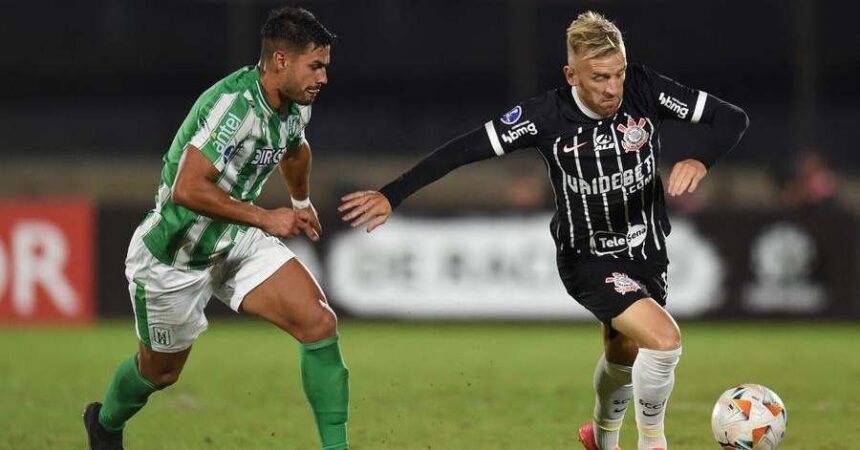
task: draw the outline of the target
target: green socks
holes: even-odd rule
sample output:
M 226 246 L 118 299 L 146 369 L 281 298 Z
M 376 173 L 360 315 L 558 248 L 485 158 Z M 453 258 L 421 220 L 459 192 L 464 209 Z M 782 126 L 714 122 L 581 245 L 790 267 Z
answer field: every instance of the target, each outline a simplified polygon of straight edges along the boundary
M 122 430 L 127 420 L 140 410 L 146 403 L 149 396 L 160 389 L 141 375 L 137 363 L 137 356 L 136 354 L 121 363 L 116 370 L 114 377 L 105 395 L 104 401 L 99 414 L 99 421 L 104 428 L 114 432 Z
M 337 334 L 329 338 L 313 343 L 301 345 L 301 366 L 303 385 L 304 390 L 315 416 L 323 450 L 348 450 L 347 427 L 349 395 L 348 370 L 344 363 L 339 347 Z
M 318 342 L 301 345 L 301 366 L 303 387 L 315 417 L 323 450 L 348 450 L 347 426 L 349 395 L 348 372 L 341 355 L 337 335 Z M 160 389 L 140 374 L 136 354 L 120 363 L 106 393 L 98 420 L 105 429 L 116 432 L 122 430 L 126 422 L 145 405 L 150 395 Z

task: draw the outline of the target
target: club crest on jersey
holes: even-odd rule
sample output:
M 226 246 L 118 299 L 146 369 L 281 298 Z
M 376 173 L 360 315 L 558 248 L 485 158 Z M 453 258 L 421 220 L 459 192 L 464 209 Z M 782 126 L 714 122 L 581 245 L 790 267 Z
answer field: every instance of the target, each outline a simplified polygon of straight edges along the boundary
M 622 145 L 626 152 L 638 152 L 648 141 L 649 134 L 644 128 L 647 122 L 644 118 L 640 118 L 638 122 L 633 120 L 632 118 L 628 118 L 626 126 L 622 124 L 617 124 L 617 130 L 623 133 Z
M 300 117 L 296 115 L 292 115 L 287 120 L 287 133 L 290 135 L 295 135 L 301 131 L 300 124 Z
M 635 292 L 641 290 L 640 286 L 627 275 L 624 273 L 613 272 L 611 277 L 607 277 L 605 280 L 605 284 L 614 284 L 614 290 L 623 295 L 629 292 Z
M 501 122 L 507 125 L 512 125 L 519 121 L 522 115 L 522 109 L 519 105 L 514 108 L 506 113 L 500 118 Z

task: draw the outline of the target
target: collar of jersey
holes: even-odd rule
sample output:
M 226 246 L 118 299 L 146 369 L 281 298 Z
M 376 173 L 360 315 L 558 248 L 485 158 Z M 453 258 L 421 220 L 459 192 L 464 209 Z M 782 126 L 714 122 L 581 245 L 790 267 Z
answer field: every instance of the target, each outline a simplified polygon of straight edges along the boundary
M 584 104 L 578 95 L 576 87 L 572 85 L 571 90 L 573 98 L 576 104 L 583 114 L 589 118 L 595 120 L 602 120 L 603 118 L 598 114 L 593 111 Z
M 261 103 L 266 110 L 270 115 L 275 114 L 273 109 L 266 98 L 262 86 L 260 72 L 258 67 L 254 67 L 255 78 L 255 82 L 257 89 L 257 95 L 259 98 Z

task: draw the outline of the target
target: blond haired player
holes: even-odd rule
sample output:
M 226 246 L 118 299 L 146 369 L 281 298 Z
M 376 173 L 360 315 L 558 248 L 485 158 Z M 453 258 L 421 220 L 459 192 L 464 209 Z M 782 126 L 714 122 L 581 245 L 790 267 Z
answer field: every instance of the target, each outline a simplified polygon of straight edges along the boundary
M 521 102 L 505 114 L 464 135 L 449 141 L 381 190 L 355 192 L 344 197 L 340 209 L 352 226 L 366 224 L 369 232 L 382 224 L 405 198 L 459 166 L 526 148 L 535 148 L 545 160 L 555 194 L 556 212 L 550 227 L 556 244 L 559 273 L 569 294 L 602 321 L 605 351 L 598 362 L 594 375 L 596 398 L 593 420 L 580 427 L 579 438 L 586 449 L 616 449 L 620 428 L 630 400 L 634 402 L 640 450 L 665 450 L 664 417 L 681 351 L 680 329 L 665 308 L 668 264 L 665 240 L 670 231 L 663 190 L 674 196 L 694 191 L 716 160 L 736 146 L 748 124 L 744 111 L 702 91 L 688 88 L 641 65 L 629 65 L 620 29 L 598 13 L 586 12 L 573 21 L 567 31 L 568 62 L 563 71 L 568 85 Z M 711 128 L 708 142 L 675 163 L 665 188 L 659 170 L 661 124 L 667 120 L 706 124 Z

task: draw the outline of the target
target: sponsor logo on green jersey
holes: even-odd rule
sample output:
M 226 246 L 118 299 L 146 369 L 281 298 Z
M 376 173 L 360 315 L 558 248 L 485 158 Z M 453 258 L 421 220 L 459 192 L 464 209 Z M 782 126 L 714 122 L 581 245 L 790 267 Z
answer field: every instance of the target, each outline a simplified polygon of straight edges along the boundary
M 228 147 L 231 139 L 235 134 L 241 124 L 241 118 L 240 118 L 232 112 L 228 112 L 227 117 L 223 120 L 221 125 L 217 130 L 212 133 L 212 138 L 214 142 L 214 147 L 218 153 L 223 153 L 224 149 Z

